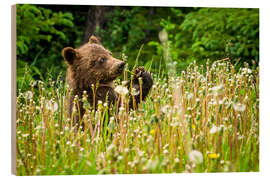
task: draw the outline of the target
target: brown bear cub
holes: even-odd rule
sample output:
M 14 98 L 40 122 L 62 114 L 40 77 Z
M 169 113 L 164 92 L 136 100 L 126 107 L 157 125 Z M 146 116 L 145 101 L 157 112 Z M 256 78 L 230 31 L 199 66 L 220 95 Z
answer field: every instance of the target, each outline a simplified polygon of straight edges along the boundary
M 88 96 L 88 101 L 92 107 L 95 97 L 95 102 L 101 101 L 104 103 L 107 99 L 107 103 L 110 105 L 114 104 L 118 99 L 118 94 L 114 91 L 113 80 L 114 80 L 123 73 L 125 66 L 125 62 L 122 61 L 113 57 L 111 52 L 105 49 L 100 42 L 95 36 L 91 36 L 88 43 L 85 44 L 80 47 L 75 49 L 71 47 L 67 47 L 63 49 L 62 54 L 68 66 L 66 77 L 66 81 L 69 86 L 73 91 L 72 95 L 68 99 L 68 110 L 71 117 L 73 106 L 73 101 L 76 94 L 80 100 L 81 99 L 85 90 Z M 140 92 L 139 78 L 143 79 L 142 80 L 142 95 L 137 93 L 134 97 L 135 101 L 133 104 L 133 98 L 130 98 L 129 104 L 130 108 L 134 108 L 135 103 L 136 108 L 140 100 L 141 96 L 143 101 L 149 92 L 153 84 L 152 78 L 149 72 L 145 71 L 143 67 L 135 68 L 134 77 L 131 82 L 128 83 L 128 89 L 132 83 L 132 87 L 135 88 L 136 92 Z M 79 101 L 79 109 L 80 117 L 82 117 L 85 112 L 82 101 Z M 79 118 L 77 115 L 73 120 L 74 124 L 81 124 L 83 129 L 84 124 L 80 122 Z M 93 96 L 92 85 L 97 86 L 95 96 Z M 97 107 L 97 103 L 95 103 L 95 110 Z

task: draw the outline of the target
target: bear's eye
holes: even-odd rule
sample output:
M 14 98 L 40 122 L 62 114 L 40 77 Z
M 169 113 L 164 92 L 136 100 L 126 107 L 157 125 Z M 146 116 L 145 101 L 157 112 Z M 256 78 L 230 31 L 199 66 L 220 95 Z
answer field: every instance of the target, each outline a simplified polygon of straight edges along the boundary
M 101 64 L 105 62 L 106 60 L 106 58 L 101 58 L 99 61 Z

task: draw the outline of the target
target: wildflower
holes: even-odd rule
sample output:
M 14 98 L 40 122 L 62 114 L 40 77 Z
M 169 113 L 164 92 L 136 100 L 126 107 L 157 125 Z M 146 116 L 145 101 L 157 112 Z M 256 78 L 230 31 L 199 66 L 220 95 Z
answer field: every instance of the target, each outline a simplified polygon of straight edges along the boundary
M 194 150 L 190 152 L 189 155 L 189 160 L 194 163 L 197 164 L 199 164 L 203 162 L 203 157 L 202 153 L 196 150 Z
M 125 109 L 122 105 L 119 109 L 120 112 L 124 112 Z
M 100 100 L 98 100 L 98 105 L 101 105 L 102 107 L 102 101 Z
M 169 126 L 176 127 L 180 124 L 176 121 L 175 121 L 169 124 L 171 125 Z
M 214 125 L 213 124 L 212 128 L 211 128 L 209 133 L 212 134 L 213 134 L 219 131 L 220 129 L 220 127 L 218 127 Z
M 208 152 L 207 157 L 211 159 L 215 159 L 219 158 L 220 155 L 216 153 L 209 153 Z
M 42 126 L 39 125 L 37 126 L 33 129 L 38 130 L 42 129 Z
M 68 140 L 66 144 L 69 145 L 72 143 L 69 141 Z
M 138 154 L 141 158 L 144 154 L 144 152 L 143 151 L 139 151 Z
M 128 89 L 125 87 L 118 85 L 115 89 L 116 92 L 121 95 L 124 96 L 128 93 Z
M 39 173 L 40 173 L 41 170 L 38 168 L 36 170 L 37 175 Z
M 243 68 L 242 71 L 248 74 L 251 74 L 252 72 L 252 70 L 248 68 Z
M 119 155 L 117 158 L 118 161 L 121 161 L 123 158 L 123 156 Z
M 26 137 L 25 138 L 29 136 L 29 134 L 22 134 L 22 137 Z
M 128 147 L 127 149 L 126 147 L 124 150 L 125 153 L 128 153 L 129 151 Z
M 221 105 L 224 104 L 225 100 L 226 102 L 226 98 L 221 99 L 223 100 L 219 100 L 219 104 Z
M 233 107 L 235 111 L 243 112 L 245 110 L 246 106 L 243 104 L 239 103 L 235 103 L 234 105 L 233 103 Z
M 193 93 L 189 93 L 187 96 L 187 100 L 188 98 L 189 100 L 193 98 Z
M 209 104 L 214 106 L 215 105 L 217 104 L 217 101 L 213 99 L 211 99 L 209 103 Z
M 49 100 L 48 102 L 47 100 L 46 107 L 47 109 L 53 111 L 51 112 L 55 112 L 58 108 L 58 104 L 54 101 L 52 100 Z
M 159 40 L 163 43 L 167 41 L 168 41 L 168 32 L 167 34 L 166 30 L 163 29 L 163 30 L 159 32 L 158 37 L 159 35 Z
M 26 91 L 24 94 L 25 98 L 28 99 L 32 99 L 33 95 L 34 94 L 30 91 Z
M 40 111 L 41 107 L 40 109 L 40 106 L 36 106 L 36 110 L 39 111 Z
M 224 160 L 222 160 L 221 159 L 220 164 L 224 164 Z
M 153 141 L 153 137 L 151 135 L 149 136 L 148 137 L 146 141 L 147 143 L 151 143 L 149 142 Z
M 139 93 L 140 92 L 135 90 L 137 89 L 133 88 L 131 90 L 131 95 L 135 96 L 139 94 Z
M 169 107 L 170 106 L 166 105 L 162 107 L 161 110 L 163 113 L 166 113 Z
M 220 92 L 222 90 L 223 86 L 222 84 L 219 85 L 211 88 L 211 90 L 212 90 L 214 95 L 217 96 Z
M 163 152 L 165 154 L 169 154 L 169 152 L 166 148 Z

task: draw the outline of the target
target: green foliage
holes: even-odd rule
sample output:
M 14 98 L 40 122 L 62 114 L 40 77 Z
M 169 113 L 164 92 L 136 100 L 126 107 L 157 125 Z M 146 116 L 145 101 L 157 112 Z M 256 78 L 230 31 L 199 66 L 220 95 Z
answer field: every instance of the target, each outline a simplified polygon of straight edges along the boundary
M 226 8 L 201 8 L 197 11 L 194 11 L 184 15 L 181 11 L 172 10 L 175 16 L 178 16 L 180 19 L 184 17 L 183 21 L 179 23 L 179 21 L 172 21 L 169 16 L 167 20 L 161 21 L 161 25 L 168 33 L 171 44 L 171 48 L 173 59 L 196 59 L 200 61 L 208 58 L 213 60 L 220 58 L 229 57 L 233 59 L 237 58 L 241 58 L 241 60 L 249 61 L 252 59 L 259 61 L 259 9 L 248 9 Z
M 73 26 L 73 16 L 71 13 L 53 12 L 52 10 L 39 7 L 39 8 L 34 5 L 24 4 L 22 5 L 16 5 L 17 15 L 16 21 L 17 25 L 17 55 L 20 57 L 26 54 L 30 51 L 37 46 L 41 49 L 43 48 L 41 42 L 43 41 L 51 43 L 55 42 L 57 40 L 64 40 L 67 38 L 65 34 L 62 30 L 57 27 L 72 28 Z
M 144 7 L 115 7 L 112 12 L 108 13 L 106 17 L 108 21 L 107 24 L 107 29 L 98 29 L 97 33 L 102 37 L 105 47 L 109 48 L 116 56 L 121 57 L 121 52 L 128 56 L 128 62 L 131 68 L 133 66 L 138 53 L 137 49 L 138 49 L 143 45 L 141 44 L 146 44 L 150 41 L 157 41 L 158 37 L 157 35 L 161 26 L 159 24 L 161 17 L 167 16 L 170 11 L 169 8 L 156 8 L 152 7 L 148 8 Z M 139 63 L 139 65 L 144 65 L 145 63 L 149 63 L 154 59 L 153 63 L 157 65 L 161 59 L 154 54 L 155 50 L 152 46 L 144 46 Z
M 259 9 L 227 8 L 189 8 L 147 7 L 112 7 L 111 9 L 104 12 L 105 25 L 100 28 L 98 25 L 94 33 L 101 37 L 104 47 L 110 49 L 115 57 L 122 59 L 122 54 L 126 55 L 129 68 L 133 67 L 138 53 L 138 49 L 143 45 L 138 62 L 137 66 L 146 66 L 152 72 L 163 76 L 167 74 L 173 65 L 176 67 L 176 72 L 179 73 L 187 67 L 189 63 L 196 60 L 198 64 L 205 64 L 207 59 L 214 61 L 217 59 L 228 57 L 239 67 L 243 66 L 243 62 L 250 62 L 254 59 L 257 66 L 259 61 Z M 65 71 L 66 67 L 61 54 L 62 49 L 67 46 L 76 47 L 80 46 L 85 29 L 85 25 L 88 7 L 76 6 L 22 5 L 17 5 L 17 59 L 28 63 L 29 66 L 35 66 L 44 77 L 50 69 L 54 80 L 60 71 Z M 161 42 L 159 38 L 159 32 L 167 31 L 168 39 L 166 42 Z M 18 69 L 25 68 L 18 64 Z M 33 75 L 34 78 L 40 78 L 36 75 Z M 163 75 L 159 72 L 164 72 Z
M 66 46 L 77 46 L 82 42 L 80 41 L 83 31 L 83 26 L 75 26 L 75 24 L 80 24 L 84 22 L 85 18 L 72 13 L 61 7 L 62 11 L 57 11 L 56 6 L 48 6 L 50 7 L 39 5 L 20 4 L 16 6 L 17 15 L 16 17 L 17 23 L 17 39 L 16 43 L 17 47 L 17 81 L 22 89 L 23 90 L 27 84 L 22 85 L 19 81 L 24 78 L 30 75 L 34 79 L 44 80 L 40 76 L 46 77 L 50 71 L 54 80 L 61 71 L 65 71 L 66 67 L 61 54 L 62 49 Z M 27 67 L 29 74 L 23 73 L 26 69 L 24 68 Z
M 28 90 L 29 85 L 32 80 L 34 80 L 33 75 L 34 77 L 34 71 L 31 69 L 30 69 L 28 64 L 23 61 L 19 60 L 17 60 L 17 75 L 16 79 L 17 83 L 17 90 L 20 90 L 18 89 L 25 91 L 27 88 Z

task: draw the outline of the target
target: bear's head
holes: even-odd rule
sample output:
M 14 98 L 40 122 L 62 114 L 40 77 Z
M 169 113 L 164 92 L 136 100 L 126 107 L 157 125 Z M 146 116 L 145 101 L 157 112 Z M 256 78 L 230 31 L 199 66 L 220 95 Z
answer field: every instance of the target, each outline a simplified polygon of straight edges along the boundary
M 95 36 L 91 36 L 88 43 L 85 44 L 80 47 L 75 49 L 71 47 L 67 47 L 62 50 L 62 54 L 68 66 L 68 73 L 72 80 L 76 85 L 74 85 L 80 88 L 87 88 L 94 84 L 98 82 L 102 84 L 107 84 L 111 83 L 114 79 L 123 73 L 125 62 L 122 61 L 113 57 L 111 52 L 104 48 L 100 42 Z

